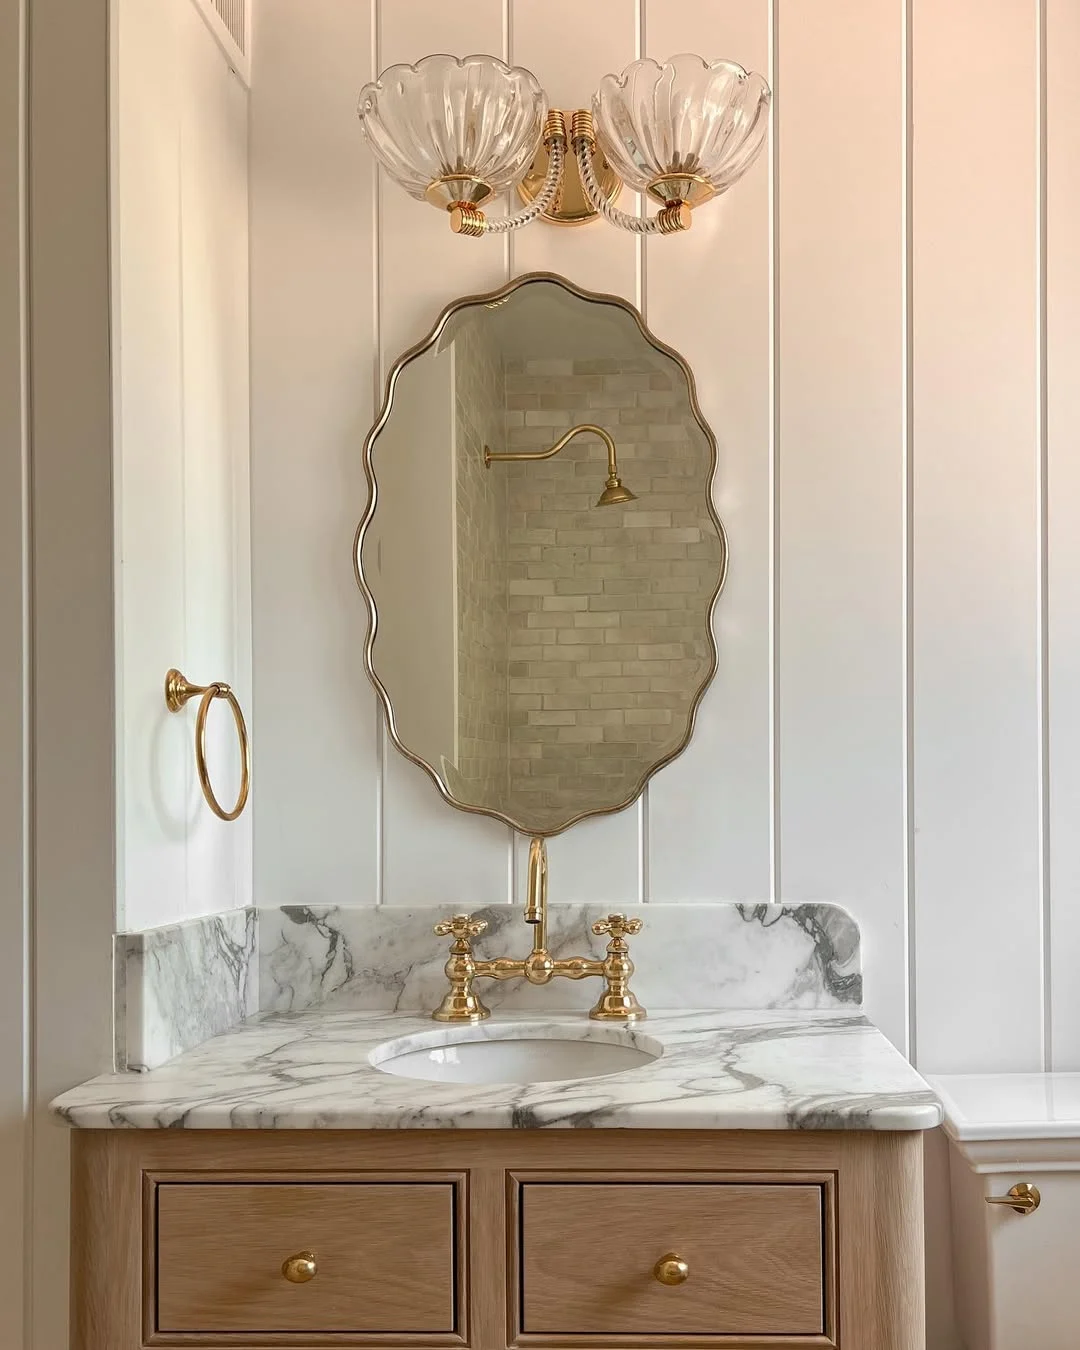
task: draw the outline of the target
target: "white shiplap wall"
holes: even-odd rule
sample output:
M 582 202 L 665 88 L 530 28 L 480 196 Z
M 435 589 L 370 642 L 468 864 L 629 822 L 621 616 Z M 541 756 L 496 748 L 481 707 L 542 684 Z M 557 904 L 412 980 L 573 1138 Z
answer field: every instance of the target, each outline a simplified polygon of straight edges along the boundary
M 248 94 L 190 0 L 114 0 L 112 226 L 118 710 L 118 816 L 120 868 L 117 927 L 135 929 L 251 903 L 251 812 L 232 825 L 216 820 L 202 800 L 193 762 L 195 702 L 179 715 L 169 714 L 162 698 L 165 672 L 175 664 L 194 682 L 228 681 L 251 713 L 248 373 Z M 209 749 L 220 799 L 231 805 L 238 777 L 235 735 L 228 711 L 218 704 L 208 720 Z
M 722 456 L 716 499 L 732 539 L 732 576 L 716 613 L 722 663 L 692 746 L 627 813 L 577 827 L 550 845 L 556 898 L 836 900 L 850 907 L 864 928 L 869 1012 L 926 1069 L 1080 1067 L 1080 996 L 1070 975 L 1080 951 L 1080 551 L 1077 364 L 1080 359 L 1080 94 L 1069 70 L 1080 32 L 1073 0 L 713 0 L 506 0 L 365 2 L 261 0 L 255 32 L 252 103 L 253 528 L 257 754 L 256 893 L 259 903 L 490 903 L 520 892 L 520 855 L 503 826 L 447 809 L 425 778 L 387 746 L 359 662 L 365 615 L 350 574 L 351 537 L 365 498 L 359 451 L 388 366 L 449 300 L 539 268 L 636 301 L 657 333 L 689 358 Z M 435 51 L 488 51 L 533 68 L 558 105 L 584 104 L 602 74 L 640 55 L 690 50 L 733 57 L 768 74 L 776 95 L 771 149 L 723 202 L 699 213 L 687 237 L 641 241 L 599 225 L 573 232 L 534 226 L 513 237 L 467 242 L 374 171 L 353 122 L 357 89 L 376 69 Z

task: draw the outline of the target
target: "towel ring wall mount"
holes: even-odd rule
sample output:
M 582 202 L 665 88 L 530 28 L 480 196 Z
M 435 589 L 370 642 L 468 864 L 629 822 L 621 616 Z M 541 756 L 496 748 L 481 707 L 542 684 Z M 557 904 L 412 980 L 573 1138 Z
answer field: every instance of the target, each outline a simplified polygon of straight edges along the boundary
M 245 808 L 250 790 L 250 744 L 243 712 L 229 684 L 218 681 L 202 687 L 192 684 L 177 668 L 170 668 L 165 679 L 165 701 L 170 712 L 180 712 L 192 698 L 201 696 L 196 718 L 195 739 L 196 768 L 204 797 L 209 807 L 217 817 L 227 822 L 236 820 Z M 217 698 L 225 700 L 231 709 L 238 737 L 241 765 L 241 780 L 236 802 L 232 810 L 225 810 L 218 801 L 211 783 L 206 756 L 206 724 L 210 705 Z

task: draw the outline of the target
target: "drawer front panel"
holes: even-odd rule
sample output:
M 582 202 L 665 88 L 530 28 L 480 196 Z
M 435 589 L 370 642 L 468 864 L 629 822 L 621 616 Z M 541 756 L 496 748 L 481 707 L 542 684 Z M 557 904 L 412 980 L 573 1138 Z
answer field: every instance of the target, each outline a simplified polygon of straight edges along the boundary
M 655 1183 L 565 1184 L 526 1181 L 520 1192 L 521 1257 L 520 1286 L 523 1333 L 679 1336 L 823 1335 L 824 1329 L 824 1194 L 820 1184 Z M 658 1279 L 657 1263 L 673 1254 L 686 1264 L 685 1280 L 669 1285 Z M 684 1271 L 671 1264 L 658 1272 L 676 1280 Z
M 455 1326 L 454 1186 L 450 1183 L 364 1184 L 185 1184 L 163 1183 L 157 1187 L 157 1329 L 162 1332 L 454 1332 Z M 284 1263 L 304 1253 L 313 1256 L 314 1272 L 304 1259 L 290 1267 L 294 1280 L 283 1274 Z

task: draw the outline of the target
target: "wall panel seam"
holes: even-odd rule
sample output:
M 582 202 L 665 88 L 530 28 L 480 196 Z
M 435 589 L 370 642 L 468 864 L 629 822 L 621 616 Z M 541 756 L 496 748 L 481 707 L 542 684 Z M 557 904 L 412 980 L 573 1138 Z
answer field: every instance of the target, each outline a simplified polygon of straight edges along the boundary
M 373 283 L 372 287 L 373 385 L 373 412 L 376 417 L 381 406 L 383 373 L 382 316 L 383 255 L 381 221 L 381 171 L 371 158 L 369 169 L 372 192 L 372 251 Z M 372 697 L 372 714 L 376 720 L 375 735 L 376 758 L 374 835 L 375 841 L 375 905 L 382 905 L 385 899 L 385 785 L 386 737 L 384 717 L 380 701 Z M 370 79 L 376 79 L 380 70 L 382 41 L 381 20 L 381 0 L 370 0 L 371 60 Z
M 649 900 L 651 889 L 649 846 L 649 785 L 645 784 L 637 811 L 639 850 L 639 901 L 646 904 Z M 647 274 L 648 245 L 645 236 L 637 235 L 635 241 L 637 267 L 636 276 L 638 306 L 644 320 L 648 323 L 647 288 Z M 638 0 L 636 11 L 635 58 L 642 59 L 646 54 L 646 44 L 647 0 Z
M 1037 386 L 1037 489 L 1038 507 L 1037 540 L 1038 597 L 1037 628 L 1039 771 L 1038 778 L 1040 930 L 1041 942 L 1040 950 L 1042 1009 L 1042 1068 L 1049 1071 L 1053 1066 L 1052 983 L 1051 951 L 1053 882 L 1051 869 L 1050 770 L 1049 606 L 1048 467 L 1048 332 L 1047 249 L 1048 233 L 1047 42 L 1047 0 L 1036 0 L 1037 32 L 1036 207 L 1037 211 L 1036 350 Z
M 189 670 L 189 576 L 188 461 L 186 402 L 187 381 L 185 341 L 186 328 L 184 303 L 185 291 L 183 119 L 177 129 L 176 156 L 177 207 L 177 304 L 178 426 L 180 499 L 179 503 L 181 556 L 179 573 L 181 598 L 182 668 Z M 183 866 L 183 894 L 186 914 L 192 912 L 190 852 L 192 845 L 192 834 L 198 827 L 198 815 L 192 820 L 189 814 L 184 825 Z M 196 783 L 192 758 L 185 758 L 185 800 L 189 802 Z M 124 774 L 117 773 L 122 793 Z M 126 816 L 118 811 L 118 818 L 126 823 Z M 114 482 L 122 478 L 122 474 L 114 473 Z M 126 878 L 126 865 L 118 870 Z M 188 678 L 205 678 L 197 675 Z
M 916 1055 L 917 1018 L 916 1014 L 917 974 L 915 963 L 916 912 L 915 893 L 915 811 L 914 660 L 914 398 L 913 163 L 913 0 L 902 0 L 903 110 L 903 174 L 902 195 L 903 225 L 903 383 L 904 387 L 903 426 L 903 597 L 904 651 L 902 729 L 904 744 L 903 828 L 904 832 L 904 946 L 907 1056 L 914 1062 Z
M 22 1015 L 19 1031 L 19 1085 L 21 1117 L 18 1148 L 8 1156 L 7 1165 L 14 1166 L 18 1155 L 21 1162 L 20 1215 L 17 1323 L 24 1347 L 32 1345 L 33 1285 L 34 1271 L 32 1229 L 35 1148 L 33 1106 L 37 1087 L 33 1051 L 35 1043 L 35 915 L 33 903 L 32 720 L 32 651 L 31 606 L 32 590 L 30 421 L 28 363 L 30 344 L 28 298 L 29 276 L 29 87 L 29 0 L 16 0 L 14 24 L 17 36 L 16 71 L 16 181 L 14 194 L 16 279 L 16 407 L 12 421 L 17 424 L 19 492 L 19 625 L 18 650 L 21 681 L 17 700 L 20 718 L 18 775 L 21 810 L 16 824 L 18 855 L 15 865 L 17 879 L 19 1001 Z
M 779 695 L 777 676 L 777 622 L 779 599 L 779 488 L 778 462 L 779 452 L 780 379 L 778 337 L 780 269 L 779 209 L 780 193 L 780 142 L 779 39 L 780 0 L 771 0 L 768 25 L 769 81 L 773 96 L 769 137 L 769 245 L 770 249 L 769 304 L 769 604 L 768 623 L 770 802 L 770 901 L 780 902 L 782 895 L 780 802 Z
M 512 827 L 506 826 L 507 882 L 504 902 L 511 906 L 515 901 L 516 834 Z M 513 10 L 514 0 L 503 0 L 503 58 L 507 65 L 513 65 Z M 515 274 L 514 267 L 515 254 L 513 245 L 515 231 L 506 231 L 502 243 L 505 282 L 511 280 Z M 515 209 L 514 195 L 511 191 L 508 212 Z

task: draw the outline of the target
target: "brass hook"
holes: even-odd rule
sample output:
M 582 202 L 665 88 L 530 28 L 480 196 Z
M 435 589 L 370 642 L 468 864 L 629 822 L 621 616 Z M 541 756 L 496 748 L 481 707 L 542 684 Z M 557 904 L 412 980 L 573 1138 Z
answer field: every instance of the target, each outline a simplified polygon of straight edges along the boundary
M 234 821 L 240 816 L 247 802 L 250 788 L 250 748 L 247 728 L 241 708 L 229 685 L 222 682 L 214 682 L 207 686 L 193 685 L 177 668 L 170 668 L 165 679 L 165 701 L 170 712 L 179 712 L 194 697 L 202 695 L 196 718 L 195 740 L 196 744 L 196 766 L 204 798 L 214 814 L 224 821 Z M 222 698 L 229 704 L 237 731 L 241 762 L 241 781 L 236 803 L 232 811 L 226 811 L 219 803 L 211 785 L 206 754 L 206 724 L 209 707 L 215 698 Z

